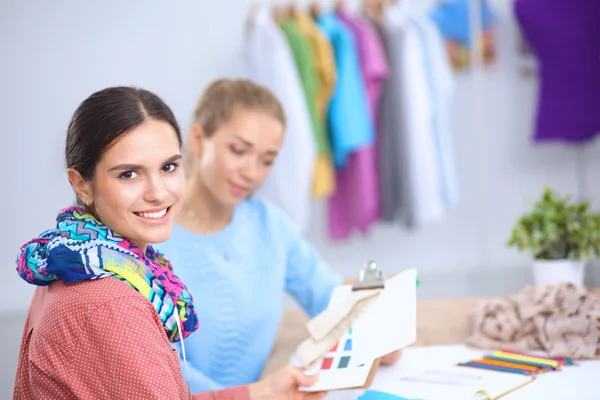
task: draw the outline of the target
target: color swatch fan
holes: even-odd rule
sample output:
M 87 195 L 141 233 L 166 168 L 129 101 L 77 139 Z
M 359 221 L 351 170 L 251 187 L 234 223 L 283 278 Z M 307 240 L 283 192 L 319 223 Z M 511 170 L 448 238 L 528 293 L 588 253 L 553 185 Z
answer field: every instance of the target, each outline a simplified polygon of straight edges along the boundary
M 310 388 L 311 391 L 330 390 L 354 388 L 365 386 L 370 381 L 372 369 L 375 373 L 376 366 L 374 360 L 366 363 L 356 364 L 353 359 L 353 341 L 352 336 L 353 328 L 351 328 L 323 358 L 311 372 L 319 372 L 320 377 L 318 382 Z

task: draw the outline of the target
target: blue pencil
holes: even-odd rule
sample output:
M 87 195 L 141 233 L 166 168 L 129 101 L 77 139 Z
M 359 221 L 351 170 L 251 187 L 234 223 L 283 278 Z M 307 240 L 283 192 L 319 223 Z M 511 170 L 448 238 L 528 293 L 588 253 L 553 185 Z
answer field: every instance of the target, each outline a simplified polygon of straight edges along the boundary
M 479 363 L 475 362 L 465 362 L 457 364 L 460 366 L 471 367 L 492 370 L 502 372 L 515 373 L 525 375 L 531 375 L 531 372 L 519 369 L 492 365 Z

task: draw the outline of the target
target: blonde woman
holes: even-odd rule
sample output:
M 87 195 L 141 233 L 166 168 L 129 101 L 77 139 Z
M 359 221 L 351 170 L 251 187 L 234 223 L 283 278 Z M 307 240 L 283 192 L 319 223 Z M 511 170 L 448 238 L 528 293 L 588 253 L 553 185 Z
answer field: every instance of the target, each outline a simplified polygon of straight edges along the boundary
M 312 318 L 326 308 L 333 290 L 342 280 L 323 260 L 313 246 L 304 239 L 288 216 L 277 207 L 252 195 L 269 175 L 285 137 L 286 118 L 280 102 L 269 90 L 246 80 L 222 79 L 211 84 L 204 92 L 196 108 L 188 140 L 188 184 L 181 214 L 177 218 L 171 238 L 159 247 L 176 264 L 176 271 L 185 281 L 197 302 L 204 305 L 198 312 L 201 323 L 199 330 L 185 342 L 188 358 L 188 375 L 194 387 L 211 390 L 253 382 L 258 379 L 274 344 L 282 312 L 285 293 L 289 293 Z

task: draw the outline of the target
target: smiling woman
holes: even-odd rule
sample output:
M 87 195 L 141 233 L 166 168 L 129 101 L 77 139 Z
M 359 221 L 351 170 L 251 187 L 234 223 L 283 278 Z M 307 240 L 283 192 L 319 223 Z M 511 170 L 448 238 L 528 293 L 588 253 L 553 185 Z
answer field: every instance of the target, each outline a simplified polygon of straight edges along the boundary
M 188 184 L 181 214 L 177 217 L 172 236 L 159 248 L 175 263 L 179 275 L 185 279 L 192 294 L 206 306 L 198 312 L 203 325 L 184 343 L 189 355 L 186 371 L 193 386 L 206 391 L 253 382 L 258 379 L 275 340 L 286 292 L 294 296 L 309 315 L 313 316 L 325 309 L 335 286 L 342 281 L 323 260 L 312 245 L 305 240 L 292 221 L 280 208 L 253 195 L 269 176 L 285 137 L 286 119 L 281 103 L 268 88 L 243 79 L 219 79 L 208 86 L 202 95 L 195 112 L 188 139 Z M 298 182 L 285 182 L 291 187 Z
M 77 196 L 77 205 L 60 211 L 55 228 L 44 232 L 21 248 L 17 258 L 17 269 L 22 279 L 37 286 L 28 314 L 23 333 L 13 399 L 61 398 L 150 399 L 188 399 L 190 394 L 180 370 L 178 357 L 168 343 L 180 341 L 198 328 L 198 320 L 191 296 L 184 284 L 174 273 L 170 262 L 147 243 L 165 241 L 171 234 L 174 218 L 179 212 L 185 187 L 185 177 L 181 167 L 181 134 L 172 112 L 158 96 L 146 90 L 127 87 L 114 87 L 91 94 L 76 110 L 67 132 L 66 157 L 69 179 Z M 297 386 L 310 384 L 316 380 L 289 368 L 258 384 L 193 395 L 193 399 L 263 399 L 320 398 L 320 394 L 304 396 L 298 393 Z

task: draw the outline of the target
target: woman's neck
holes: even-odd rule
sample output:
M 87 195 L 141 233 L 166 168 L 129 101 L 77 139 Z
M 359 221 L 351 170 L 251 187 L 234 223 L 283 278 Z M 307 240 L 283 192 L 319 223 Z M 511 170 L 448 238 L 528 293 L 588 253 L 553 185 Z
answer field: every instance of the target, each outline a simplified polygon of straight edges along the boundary
M 199 234 L 211 234 L 217 232 L 225 227 L 231 220 L 233 213 L 233 207 L 220 203 L 208 189 L 200 179 L 191 179 L 188 185 L 181 212 L 177 219 L 177 223 L 187 229 Z
M 143 254 L 146 254 L 147 246 L 149 245 L 145 242 L 141 242 L 133 241 L 131 242 L 141 250 Z

